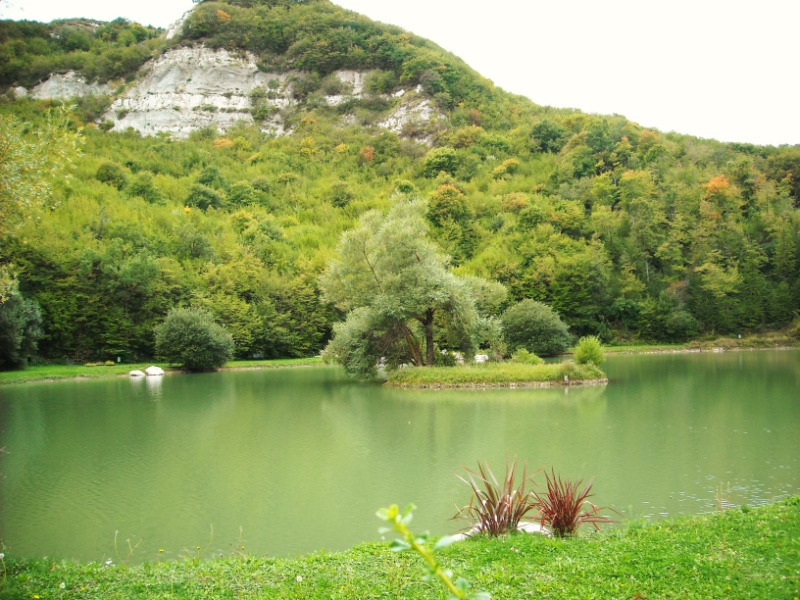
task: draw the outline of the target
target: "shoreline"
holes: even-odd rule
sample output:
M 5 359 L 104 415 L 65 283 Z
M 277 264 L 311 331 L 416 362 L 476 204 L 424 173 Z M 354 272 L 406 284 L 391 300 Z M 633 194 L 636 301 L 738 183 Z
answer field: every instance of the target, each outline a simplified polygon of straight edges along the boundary
M 499 538 L 474 537 L 436 551 L 437 560 L 467 580 L 475 591 L 485 591 L 498 598 L 518 598 L 533 594 L 559 600 L 586 597 L 608 600 L 624 598 L 798 598 L 800 588 L 800 495 L 755 508 L 743 506 L 704 515 L 676 517 L 654 522 L 630 521 L 624 527 L 591 532 L 589 527 L 575 538 L 549 538 L 543 535 L 514 534 Z M 318 599 L 384 597 L 429 598 L 441 591 L 421 582 L 422 559 L 413 552 L 393 552 L 388 541 L 360 543 L 345 551 L 330 553 L 320 551 L 293 557 L 253 556 L 240 547 L 223 557 L 190 556 L 181 560 L 164 560 L 159 553 L 144 563 L 129 564 L 124 560 L 85 563 L 55 558 L 14 556 L 12 549 L 0 546 L 0 598 L 91 598 L 120 597 L 150 600 L 165 598 L 235 598 L 254 600 L 269 597 Z
M 738 345 L 739 340 L 731 340 L 732 344 L 719 343 L 727 338 L 715 341 L 713 345 L 697 347 L 693 346 L 658 347 L 648 346 L 604 346 L 605 355 L 650 355 L 737 352 L 749 352 L 771 350 L 787 351 L 800 349 L 800 343 L 786 345 L 786 339 L 775 345 Z M 142 363 L 127 365 L 125 372 L 104 373 L 96 375 L 80 374 L 60 376 L 48 376 L 38 377 L 31 372 L 47 366 L 36 366 L 21 370 L 0 372 L 0 386 L 30 383 L 54 383 L 70 381 L 86 381 L 115 378 L 129 377 L 129 371 L 138 368 L 144 369 L 147 365 Z M 266 361 L 262 364 L 249 364 L 225 366 L 212 372 L 259 370 L 320 366 L 324 364 L 321 360 L 313 358 L 279 359 L 273 361 Z M 508 382 L 495 384 L 459 384 L 387 385 L 400 389 L 447 389 L 491 387 L 496 388 L 510 387 Z M 531 388 L 564 386 L 562 381 L 552 382 L 517 382 L 513 386 Z M 165 369 L 165 375 L 188 374 L 188 373 L 163 364 L 154 363 Z M 56 368 L 93 369 L 101 370 L 108 367 L 85 367 L 81 365 L 55 365 Z M 604 385 L 600 382 L 581 384 L 576 380 L 572 380 L 569 385 Z M 573 355 L 569 353 L 560 356 L 568 357 Z M 693 344 L 701 342 L 689 342 Z
M 125 366 L 124 372 L 119 370 L 123 365 L 117 365 L 110 367 L 99 366 L 95 367 L 87 367 L 83 365 L 38 365 L 21 370 L 0 372 L 0 387 L 8 385 L 39 383 L 54 383 L 72 381 L 91 381 L 126 377 L 130 378 L 129 372 L 136 369 L 143 370 L 148 366 L 153 365 L 163 368 L 165 373 L 159 377 L 171 375 L 186 375 L 191 373 L 165 364 L 157 363 L 133 363 Z M 264 361 L 264 365 L 247 364 L 251 361 L 240 361 L 245 364 L 237 365 L 235 361 L 231 366 L 225 366 L 219 369 L 205 371 L 209 373 L 231 371 L 258 370 L 271 370 L 283 368 L 295 368 L 317 366 L 324 364 L 316 358 L 304 359 L 278 359 L 274 361 Z M 66 371 L 75 370 L 75 374 L 70 373 L 63 376 L 53 375 L 36 376 L 36 371 L 53 370 L 58 369 Z M 105 368 L 114 370 L 111 372 L 102 372 Z M 90 372 L 78 372 L 82 370 L 90 371 Z
M 398 384 L 384 383 L 388 387 L 398 389 L 426 389 L 437 390 L 460 389 L 526 389 L 564 387 L 564 388 L 575 387 L 587 387 L 608 385 L 608 378 L 598 378 L 596 379 L 581 379 L 570 380 L 566 382 L 562 380 L 546 381 L 495 382 L 485 383 L 456 383 L 448 384 L 444 383 L 432 384 Z
M 735 346 L 731 347 L 719 346 L 713 346 L 705 348 L 667 348 L 657 349 L 624 350 L 623 347 L 604 347 L 605 354 L 616 355 L 640 355 L 663 354 L 688 354 L 711 353 L 736 352 L 748 352 L 774 350 L 782 351 L 791 350 L 797 350 L 800 346 L 790 346 L 782 345 L 780 346 Z

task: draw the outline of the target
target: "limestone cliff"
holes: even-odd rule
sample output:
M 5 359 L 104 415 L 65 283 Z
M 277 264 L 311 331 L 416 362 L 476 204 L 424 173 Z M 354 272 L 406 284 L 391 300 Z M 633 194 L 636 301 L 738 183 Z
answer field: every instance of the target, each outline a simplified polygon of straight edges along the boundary
M 116 94 L 110 85 L 89 84 L 76 74 L 55 75 L 26 93 L 36 98 L 66 98 L 91 94 L 109 94 L 114 98 L 110 107 L 100 120 L 110 122 L 113 130 L 119 131 L 132 128 L 145 135 L 168 133 L 177 138 L 187 137 L 193 130 L 213 126 L 224 131 L 239 122 L 252 123 L 256 112 L 261 130 L 278 135 L 286 133 L 284 122 L 285 111 L 298 106 L 294 97 L 292 79 L 298 73 L 268 73 L 258 70 L 254 54 L 198 47 L 174 47 L 143 67 L 135 81 Z M 409 125 L 444 117 L 420 90 L 400 90 L 387 98 L 390 107 L 376 120 L 379 127 L 403 134 Z M 351 98 L 364 98 L 364 73 L 355 71 L 338 71 L 334 74 L 342 82 L 345 92 L 334 95 L 325 95 L 322 100 L 330 106 L 337 106 Z M 344 114 L 343 123 L 353 122 L 353 116 Z

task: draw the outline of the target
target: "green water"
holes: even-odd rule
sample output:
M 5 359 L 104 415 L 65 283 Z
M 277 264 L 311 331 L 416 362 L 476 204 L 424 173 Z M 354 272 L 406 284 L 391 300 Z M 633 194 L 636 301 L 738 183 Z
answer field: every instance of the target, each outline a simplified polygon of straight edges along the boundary
M 230 552 L 242 544 L 247 552 L 277 556 L 344 549 L 361 541 L 379 539 L 374 511 L 391 503 L 417 503 L 415 526 L 441 536 L 462 526 L 448 519 L 468 498 L 468 489 L 452 474 L 485 458 L 499 472 L 508 454 L 526 459 L 531 467 L 554 466 L 561 475 L 595 480 L 596 503 L 612 506 L 626 516 L 653 518 L 715 510 L 716 497 L 737 505 L 753 505 L 800 492 L 800 351 L 611 357 L 605 366 L 612 382 L 605 388 L 534 390 L 455 391 L 399 391 L 351 382 L 336 368 L 317 368 L 168 376 L 160 380 L 115 380 L 16 385 L 0 388 L 0 472 L 0 538 L 6 553 L 92 560 L 141 561 L 196 553 L 199 545 L 204 556 Z

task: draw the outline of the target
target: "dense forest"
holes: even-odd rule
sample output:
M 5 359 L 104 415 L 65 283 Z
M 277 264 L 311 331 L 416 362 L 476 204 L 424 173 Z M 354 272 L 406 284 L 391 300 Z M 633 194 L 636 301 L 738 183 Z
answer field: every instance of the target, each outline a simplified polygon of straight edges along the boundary
M 575 335 L 596 334 L 605 340 L 681 341 L 707 335 L 739 333 L 791 325 L 800 306 L 800 146 L 767 147 L 726 143 L 645 129 L 621 116 L 604 116 L 548 107 L 508 94 L 432 43 L 400 29 L 376 23 L 323 0 L 232 0 L 200 3 L 186 21 L 181 35 L 167 41 L 163 32 L 128 22 L 0 22 L 0 201 L 8 207 L 14 183 L 9 149 L 47 129 L 46 111 L 62 103 L 15 97 L 15 86 L 30 86 L 52 74 L 74 69 L 88 80 L 124 85 L 147 60 L 172 45 L 195 44 L 254 52 L 263 70 L 289 72 L 296 104 L 280 110 L 291 134 L 279 138 L 262 132 L 257 122 L 224 131 L 197 129 L 187 140 L 110 131 L 100 119 L 111 97 L 75 98 L 67 126 L 82 140 L 65 172 L 54 177 L 47 200 L 26 205 L 23 214 L 1 213 L 0 264 L 15 274 L 19 295 L 41 316 L 38 352 L 44 359 L 133 359 L 153 356 L 155 327 L 174 306 L 205 308 L 234 336 L 237 357 L 291 357 L 318 354 L 343 314 L 322 300 L 318 279 L 335 252 L 338 239 L 369 209 L 387 210 L 400 197 L 426 200 L 429 230 L 460 275 L 475 275 L 505 284 L 509 294 L 497 313 L 525 298 L 544 302 L 556 310 Z M 415 90 L 435 104 L 441 116 L 407 123 L 399 135 L 377 127 L 402 90 Z M 355 97 L 333 73 L 341 68 L 368 72 L 365 96 Z M 326 94 L 345 94 L 345 101 L 334 106 L 323 101 Z

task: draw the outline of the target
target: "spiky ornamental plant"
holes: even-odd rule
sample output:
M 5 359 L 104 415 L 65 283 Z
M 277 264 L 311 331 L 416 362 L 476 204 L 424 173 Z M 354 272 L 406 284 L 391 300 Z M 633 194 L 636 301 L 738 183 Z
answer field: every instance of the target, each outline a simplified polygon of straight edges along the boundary
M 561 479 L 551 468 L 551 474 L 545 472 L 547 493 L 532 492 L 533 504 L 540 516 L 541 525 L 549 528 L 553 534 L 559 537 L 574 535 L 582 524 L 589 523 L 599 530 L 599 524 L 614 522 L 609 518 L 599 513 L 603 510 L 613 510 L 606 507 L 597 507 L 587 499 L 594 495 L 591 493 L 592 483 L 591 479 L 581 490 L 582 480 L 572 481 L 568 479 Z
M 506 461 L 506 474 L 501 485 L 497 480 L 487 463 L 482 465 L 479 461 L 477 472 L 465 468 L 468 474 L 466 478 L 456 474 L 458 478 L 471 487 L 472 493 L 469 504 L 459 509 L 453 518 L 465 518 L 474 521 L 473 529 L 493 538 L 517 530 L 521 520 L 530 512 L 537 509 L 536 499 L 533 492 L 525 491 L 526 484 L 533 476 L 527 476 L 527 466 L 523 467 L 522 477 L 519 485 L 515 487 L 517 460 L 515 456 L 510 465 Z

